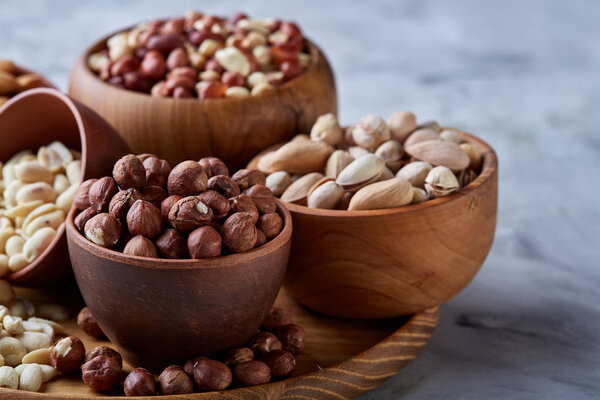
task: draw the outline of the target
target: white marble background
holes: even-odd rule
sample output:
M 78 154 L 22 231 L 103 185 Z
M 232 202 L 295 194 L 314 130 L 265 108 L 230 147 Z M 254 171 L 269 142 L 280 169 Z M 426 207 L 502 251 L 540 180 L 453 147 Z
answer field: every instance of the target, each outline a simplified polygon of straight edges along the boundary
M 487 262 L 467 290 L 443 307 L 440 323 L 429 345 L 409 367 L 363 399 L 399 398 L 414 399 L 584 399 L 600 397 L 600 271 L 598 261 L 600 242 L 599 171 L 600 143 L 600 1 L 501 0 L 495 1 L 328 1 L 316 0 L 263 2 L 252 0 L 241 3 L 229 0 L 183 1 L 0 1 L 0 56 L 13 58 L 44 73 L 65 90 L 70 67 L 91 40 L 140 20 L 157 16 L 176 15 L 192 8 L 226 15 L 241 9 L 255 16 L 278 16 L 299 22 L 307 34 L 325 48 L 336 73 L 340 97 L 341 119 L 347 124 L 372 111 L 387 116 L 396 110 L 410 109 L 423 119 L 433 118 L 479 135 L 495 147 L 500 158 L 500 196 L 496 241 Z

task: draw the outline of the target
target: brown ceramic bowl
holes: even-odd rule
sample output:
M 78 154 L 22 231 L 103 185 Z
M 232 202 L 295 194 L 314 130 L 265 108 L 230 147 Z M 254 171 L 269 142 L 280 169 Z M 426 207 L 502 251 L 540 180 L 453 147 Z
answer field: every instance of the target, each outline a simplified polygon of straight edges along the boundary
M 74 211 L 67 218 L 67 234 L 69 250 L 75 276 L 85 302 L 112 343 L 118 346 L 127 360 L 134 365 L 157 369 L 172 364 L 182 363 L 193 356 L 213 354 L 223 350 L 245 344 L 259 327 L 272 306 L 283 281 L 289 254 L 292 228 L 292 221 L 288 210 L 278 202 L 278 211 L 284 222 L 284 228 L 278 236 L 259 248 L 243 253 L 202 260 L 180 260 L 154 259 L 127 255 L 95 245 L 82 236 L 73 225 Z
M 66 146 L 82 151 L 82 180 L 111 173 L 114 162 L 123 154 L 128 152 L 127 146 L 110 125 L 87 107 L 54 89 L 41 88 L 27 91 L 14 97 L 5 104 L 0 111 L 0 160 L 5 161 L 19 151 L 27 149 L 35 150 L 56 140 L 62 141 Z M 32 287 L 49 286 L 66 282 L 72 282 L 72 277 L 63 225 L 53 242 L 39 258 L 20 271 L 11 274 L 5 277 L 15 285 Z
M 455 194 L 421 203 L 394 209 L 359 211 L 322 210 L 286 203 L 293 217 L 294 230 L 290 260 L 286 281 L 289 290 L 296 300 L 308 308 L 333 316 L 352 318 L 383 318 L 415 313 L 447 301 L 466 287 L 482 265 L 492 245 L 495 230 L 497 203 L 497 158 L 493 149 L 480 139 L 462 132 L 463 139 L 479 146 L 483 155 L 482 171 L 476 180 Z
M 210 155 L 220 158 L 233 170 L 240 168 L 254 155 L 266 147 L 289 139 L 297 132 L 308 132 L 318 116 L 329 112 L 337 113 L 337 97 L 333 73 L 327 59 L 317 46 L 309 42 L 312 64 L 304 74 L 282 85 L 276 90 L 267 94 L 242 98 L 225 98 L 208 100 L 160 98 L 119 88 L 106 83 L 87 67 L 87 56 L 106 47 L 108 36 L 93 44 L 77 61 L 70 75 L 69 94 L 94 109 L 120 132 L 135 153 L 147 152 L 158 154 L 173 165 L 187 159 L 196 159 Z

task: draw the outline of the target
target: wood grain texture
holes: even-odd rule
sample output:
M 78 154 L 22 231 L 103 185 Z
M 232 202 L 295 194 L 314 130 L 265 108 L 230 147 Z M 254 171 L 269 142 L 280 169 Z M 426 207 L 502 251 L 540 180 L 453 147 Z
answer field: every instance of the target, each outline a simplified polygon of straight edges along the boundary
M 114 162 L 121 156 L 129 152 L 126 145 L 113 128 L 87 107 L 56 90 L 43 88 L 26 91 L 7 102 L 0 112 L 0 160 L 5 161 L 19 151 L 29 149 L 35 152 L 38 148 L 57 140 L 62 141 L 67 147 L 82 151 L 82 180 L 111 173 Z M 38 259 L 21 270 L 7 276 L 8 280 L 17 285 L 34 287 L 49 286 L 59 282 L 74 284 L 68 256 L 65 231 L 63 225 L 52 244 Z
M 220 158 L 233 170 L 240 168 L 254 155 L 266 147 L 289 139 L 298 132 L 307 133 L 318 116 L 328 112 L 337 113 L 337 97 L 334 76 L 325 55 L 311 42 L 309 46 L 313 61 L 306 73 L 282 85 L 275 91 L 262 95 L 242 98 L 214 99 L 208 100 L 160 98 L 118 88 L 105 83 L 89 70 L 86 63 L 88 55 L 105 47 L 106 38 L 96 43 L 77 61 L 70 75 L 69 94 L 88 105 L 111 123 L 124 138 L 135 153 L 156 153 L 173 165 L 186 159 L 198 159 L 204 156 L 215 156 Z
M 460 292 L 473 278 L 485 260 L 493 241 L 496 222 L 497 198 L 497 159 L 494 150 L 484 142 L 463 132 L 464 139 L 481 147 L 484 160 L 482 172 L 476 180 L 455 194 L 423 203 L 394 209 L 361 211 L 320 210 L 286 203 L 294 219 L 294 233 L 286 283 L 292 295 L 305 306 L 328 315 L 351 318 L 384 318 L 415 313 L 445 302 Z
M 250 388 L 234 388 L 221 392 L 202 393 L 174 396 L 159 396 L 160 399 L 208 400 L 213 399 L 238 400 L 299 400 L 326 399 L 339 400 L 352 399 L 376 387 L 406 366 L 427 343 L 437 323 L 439 312 L 437 307 L 409 317 L 375 321 L 343 320 L 317 315 L 301 307 L 282 289 L 275 304 L 292 312 L 295 322 L 303 326 L 307 333 L 305 352 L 297 357 L 297 370 L 292 378 Z M 102 394 L 93 392 L 82 383 L 80 376 L 58 377 L 43 386 L 41 393 L 31 393 L 0 388 L 0 398 L 8 400 L 47 399 L 126 399 L 121 389 Z M 93 339 L 81 332 L 73 320 L 65 324 L 68 333 L 80 336 L 88 350 L 100 345 L 111 345 L 105 341 Z M 124 370 L 128 373 L 133 367 L 125 362 Z

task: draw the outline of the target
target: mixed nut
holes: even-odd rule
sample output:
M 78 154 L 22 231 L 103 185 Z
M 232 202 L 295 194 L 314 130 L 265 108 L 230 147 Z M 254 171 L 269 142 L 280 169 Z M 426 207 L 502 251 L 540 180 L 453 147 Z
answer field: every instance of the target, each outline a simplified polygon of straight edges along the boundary
M 476 144 L 464 142 L 462 136 L 456 130 L 442 129 L 435 121 L 418 125 L 414 114 L 410 112 L 397 112 L 386 121 L 372 113 L 364 117 L 360 122 L 345 129 L 341 127 L 333 113 L 320 116 L 313 126 L 309 136 L 301 134 L 289 141 L 259 155 L 251 162 L 252 166 L 267 174 L 266 186 L 284 201 L 314 208 L 350 210 L 368 210 L 400 207 L 448 195 L 467 185 L 476 178 L 481 169 L 482 155 Z
M 197 162 L 189 160 L 180 163 L 173 168 L 164 160 L 150 154 L 124 156 L 115 163 L 112 176 L 84 181 L 75 194 L 74 205 L 80 212 L 74 220 L 75 227 L 89 240 L 100 246 L 121 251 L 126 254 L 145 257 L 178 259 L 189 258 L 200 259 L 247 251 L 264 244 L 277 236 L 283 228 L 283 220 L 277 212 L 276 198 L 265 185 L 266 181 L 264 174 L 255 170 L 242 169 L 230 176 L 227 167 L 220 159 L 212 157 L 204 158 Z
M 89 56 L 87 66 L 101 78 L 112 85 L 158 97 L 195 98 L 205 99 L 227 97 L 240 97 L 265 93 L 277 86 L 302 74 L 312 62 L 301 30 L 296 24 L 275 19 L 253 19 L 242 13 L 226 18 L 191 11 L 184 17 L 142 23 L 129 30 L 121 32 L 108 39 L 106 48 Z
M 44 86 L 44 81 L 39 75 L 31 73 L 19 74 L 16 66 L 11 60 L 5 59 L 0 59 L 0 107 L 11 98 L 10 97 L 26 90 Z
M 60 142 L 54 142 L 40 148 L 35 155 L 27 150 L 19 152 L 9 159 L 2 167 L 0 175 L 0 276 L 20 270 L 36 260 L 52 242 L 58 230 L 63 223 L 72 204 L 75 192 L 79 186 L 81 175 L 81 156 L 79 152 L 69 149 Z

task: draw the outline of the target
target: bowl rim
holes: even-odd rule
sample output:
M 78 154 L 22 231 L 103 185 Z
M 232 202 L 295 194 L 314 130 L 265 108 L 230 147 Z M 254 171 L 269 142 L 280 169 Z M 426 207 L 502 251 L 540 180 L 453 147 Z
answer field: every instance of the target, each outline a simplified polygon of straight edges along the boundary
M 64 103 L 71 112 L 76 122 L 78 128 L 80 144 L 82 171 L 79 184 L 84 181 L 84 173 L 87 162 L 87 139 L 85 133 L 85 125 L 81 113 L 73 101 L 69 97 L 58 90 L 53 88 L 35 88 L 21 93 L 11 98 L 0 110 L 0 117 L 15 104 L 29 97 L 40 96 L 48 96 L 53 97 Z M 38 258 L 20 270 L 8 274 L 3 278 L 10 281 L 20 279 L 39 266 L 61 241 L 65 234 L 65 223 L 63 222 L 57 230 L 54 238 L 50 244 Z
M 358 210 L 354 211 L 344 210 L 336 210 L 309 208 L 305 206 L 282 201 L 293 215 L 298 214 L 305 216 L 316 217 L 323 217 L 336 219 L 355 218 L 364 218 L 382 216 L 399 215 L 419 212 L 424 209 L 436 208 L 457 200 L 476 191 L 497 173 L 498 161 L 496 152 L 488 143 L 472 134 L 466 132 L 455 128 L 445 127 L 441 127 L 441 129 L 451 129 L 457 131 L 466 142 L 476 144 L 481 150 L 483 161 L 480 173 L 476 179 L 460 190 L 447 196 L 419 203 L 393 208 L 369 210 Z
M 175 259 L 153 258 L 129 255 L 113 250 L 102 247 L 86 239 L 74 226 L 74 220 L 77 209 L 72 208 L 65 222 L 68 241 L 74 244 L 97 257 L 118 262 L 124 264 L 156 270 L 183 269 L 210 269 L 234 266 L 263 257 L 290 243 L 292 231 L 292 218 L 288 208 L 277 198 L 277 208 L 283 220 L 283 228 L 277 237 L 261 246 L 245 252 L 205 259 Z
M 95 83 L 104 85 L 108 88 L 119 91 L 123 91 L 143 99 L 150 99 L 167 102 L 192 102 L 192 101 L 204 103 L 225 102 L 233 103 L 247 101 L 254 98 L 262 98 L 275 96 L 284 90 L 297 84 L 305 79 L 311 72 L 315 70 L 319 62 L 326 59 L 321 49 L 311 40 L 307 37 L 304 37 L 310 51 L 311 59 L 309 67 L 300 75 L 282 84 L 277 86 L 272 90 L 259 95 L 239 97 L 209 99 L 189 98 L 183 98 L 177 99 L 170 97 L 156 97 L 149 94 L 118 87 L 110 84 L 103 80 L 94 72 L 89 67 L 87 60 L 90 55 L 101 50 L 102 47 L 106 47 L 107 40 L 117 34 L 133 28 L 138 25 L 130 25 L 126 27 L 113 32 L 92 43 L 77 60 L 75 67 L 79 64 L 80 68 L 86 76 L 92 78 Z

